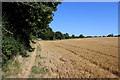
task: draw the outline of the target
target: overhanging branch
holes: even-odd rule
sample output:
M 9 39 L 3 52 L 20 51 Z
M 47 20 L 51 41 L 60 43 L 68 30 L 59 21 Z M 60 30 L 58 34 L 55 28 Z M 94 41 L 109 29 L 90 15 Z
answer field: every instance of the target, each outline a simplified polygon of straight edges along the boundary
M 13 33 L 9 31 L 2 27 L 3 30 L 11 34 L 13 34 Z

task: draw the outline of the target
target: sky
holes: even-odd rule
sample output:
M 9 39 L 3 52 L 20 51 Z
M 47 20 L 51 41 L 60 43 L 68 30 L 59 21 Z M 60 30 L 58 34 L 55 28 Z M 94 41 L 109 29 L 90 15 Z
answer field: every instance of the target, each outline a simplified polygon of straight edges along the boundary
M 119 2 L 119 0 L 62 0 L 60 1 L 67 2 Z
M 62 4 L 58 5 L 57 10 L 54 15 L 53 20 L 50 24 L 49 24 L 52 29 L 56 32 L 57 31 L 61 31 L 63 33 L 69 33 L 69 35 L 75 34 L 73 35 L 80 36 L 78 35 L 82 34 L 86 36 L 101 36 L 111 34 L 118 34 L 118 3 L 116 2 L 62 2 Z

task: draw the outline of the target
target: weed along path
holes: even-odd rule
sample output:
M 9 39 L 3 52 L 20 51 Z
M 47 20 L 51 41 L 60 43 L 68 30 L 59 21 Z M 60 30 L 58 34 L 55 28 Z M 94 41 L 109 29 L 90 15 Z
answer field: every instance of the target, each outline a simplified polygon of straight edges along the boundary
M 40 41 L 38 42 L 40 46 L 40 52 L 37 53 L 36 61 L 36 65 L 32 68 L 32 72 L 31 77 L 36 77 L 36 78 L 40 77 L 49 78 L 117 78 L 118 76 L 118 44 L 118 38 L 90 38 L 92 39 L 86 38 L 88 39 L 76 39 L 52 41 Z

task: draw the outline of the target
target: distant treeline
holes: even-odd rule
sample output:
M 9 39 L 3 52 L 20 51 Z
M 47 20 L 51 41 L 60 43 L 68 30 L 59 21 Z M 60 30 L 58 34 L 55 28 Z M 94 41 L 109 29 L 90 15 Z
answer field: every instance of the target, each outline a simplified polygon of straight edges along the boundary
M 109 34 L 106 36 L 85 36 L 82 34 L 78 35 L 80 36 L 75 36 L 74 33 L 71 37 L 68 33 L 63 34 L 62 32 L 58 31 L 55 32 L 51 29 L 53 28 L 48 27 L 44 29 L 43 29 L 38 32 L 37 33 L 37 38 L 41 38 L 43 40 L 55 40 L 68 39 L 81 38 L 86 38 L 99 37 L 116 37 L 120 36 L 120 35 L 117 35 Z
M 59 39 L 57 40 L 65 39 L 78 38 L 84 38 L 86 37 L 81 34 L 80 36 L 71 35 L 73 36 L 71 36 L 67 33 L 63 34 L 63 33 L 59 31 L 53 32 L 52 28 L 48 27 L 44 29 L 43 29 L 38 32 L 37 33 L 37 38 L 40 38 L 44 40 L 54 40 Z
M 86 38 L 93 37 L 120 37 L 120 35 L 117 35 L 109 34 L 106 36 L 102 35 L 104 36 L 86 36 Z

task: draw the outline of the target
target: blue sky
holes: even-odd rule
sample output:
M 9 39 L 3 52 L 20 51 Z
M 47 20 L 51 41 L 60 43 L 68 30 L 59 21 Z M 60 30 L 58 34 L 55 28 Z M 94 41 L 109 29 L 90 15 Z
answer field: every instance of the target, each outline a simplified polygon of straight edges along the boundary
M 58 5 L 57 9 L 58 9 L 55 13 L 54 18 L 53 16 L 53 21 L 49 24 L 50 26 L 53 30 L 54 31 L 61 31 L 63 33 L 69 33 L 69 35 L 75 34 L 73 35 L 78 35 L 82 34 L 86 36 L 91 35 L 91 36 L 95 35 L 99 36 L 100 34 L 100 36 L 107 35 L 112 33 L 113 34 L 118 34 L 118 3 L 116 2 L 62 2 L 62 4 Z

